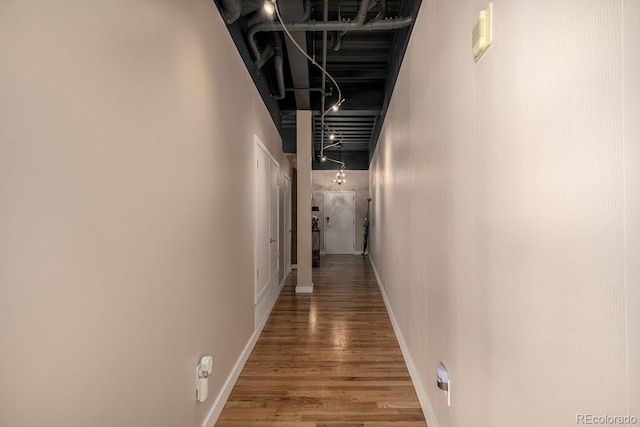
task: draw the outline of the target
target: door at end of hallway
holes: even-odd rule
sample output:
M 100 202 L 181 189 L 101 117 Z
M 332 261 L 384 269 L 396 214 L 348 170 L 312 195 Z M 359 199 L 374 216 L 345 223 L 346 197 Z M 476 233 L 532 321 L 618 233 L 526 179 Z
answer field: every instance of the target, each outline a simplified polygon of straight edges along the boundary
M 355 250 L 355 191 L 326 191 L 324 194 L 324 241 L 326 254 L 354 254 Z

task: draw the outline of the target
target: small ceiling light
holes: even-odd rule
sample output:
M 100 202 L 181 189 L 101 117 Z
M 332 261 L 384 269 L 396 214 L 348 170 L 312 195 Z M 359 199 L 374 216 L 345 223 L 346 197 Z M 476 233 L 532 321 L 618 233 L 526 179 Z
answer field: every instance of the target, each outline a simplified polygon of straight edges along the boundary
M 264 5 L 264 10 L 268 16 L 272 16 L 273 15 L 275 11 L 275 7 L 273 3 L 271 1 L 267 1 Z

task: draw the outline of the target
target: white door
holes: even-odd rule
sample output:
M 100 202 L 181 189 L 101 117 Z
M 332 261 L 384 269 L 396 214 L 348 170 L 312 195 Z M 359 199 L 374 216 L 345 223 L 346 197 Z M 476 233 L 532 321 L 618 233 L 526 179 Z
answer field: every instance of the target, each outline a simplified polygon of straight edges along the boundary
M 285 182 L 284 195 L 284 212 L 285 216 L 284 225 L 284 243 L 285 247 L 284 252 L 284 271 L 285 277 L 291 270 L 291 185 L 290 178 L 285 175 L 284 184 Z
M 270 169 L 270 194 L 269 217 L 270 222 L 269 229 L 270 246 L 269 257 L 270 266 L 269 271 L 270 280 L 276 276 L 279 270 L 278 258 L 279 254 L 279 208 L 278 204 L 279 196 L 279 181 L 279 166 L 270 157 L 269 161 Z
M 256 269 L 255 302 L 258 305 L 269 289 L 270 285 L 277 281 L 278 267 L 278 182 L 279 166 L 261 143 L 256 143 L 255 150 L 255 162 L 256 166 L 255 185 L 255 265 Z
M 344 191 L 340 192 L 332 191 L 324 192 L 324 218 L 325 254 L 353 254 L 355 250 L 355 192 L 351 191 Z

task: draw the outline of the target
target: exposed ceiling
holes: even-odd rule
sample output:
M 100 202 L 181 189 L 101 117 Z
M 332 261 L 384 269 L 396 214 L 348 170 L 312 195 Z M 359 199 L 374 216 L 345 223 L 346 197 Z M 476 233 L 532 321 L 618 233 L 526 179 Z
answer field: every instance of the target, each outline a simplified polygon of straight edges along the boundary
M 265 0 L 216 0 L 238 49 L 283 139 L 283 151 L 294 154 L 296 150 L 296 109 L 312 110 L 314 114 L 313 136 L 315 157 L 313 169 L 335 169 L 340 166 L 332 162 L 320 162 L 320 147 L 341 140 L 339 145 L 326 150 L 327 156 L 346 162 L 346 169 L 367 169 L 406 48 L 412 26 L 421 0 L 278 0 L 277 4 L 283 21 L 296 42 L 320 65 L 326 64 L 326 69 L 339 86 L 345 100 L 338 111 L 329 111 L 324 118 L 325 123 L 338 137 L 330 142 L 328 132 L 322 132 L 322 112 L 338 101 L 338 93 L 332 82 L 303 56 L 283 31 L 277 17 L 269 17 L 264 11 Z M 323 93 L 325 100 L 323 111 Z

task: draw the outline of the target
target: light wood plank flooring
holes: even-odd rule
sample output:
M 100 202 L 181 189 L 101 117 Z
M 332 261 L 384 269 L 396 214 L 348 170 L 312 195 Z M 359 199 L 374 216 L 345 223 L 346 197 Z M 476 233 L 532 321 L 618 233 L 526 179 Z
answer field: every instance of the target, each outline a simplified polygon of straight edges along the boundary
M 397 426 L 408 427 L 427 426 L 367 256 L 323 256 L 321 268 L 315 268 L 313 273 L 314 291 L 312 295 L 295 295 L 296 271 L 290 275 L 261 335 L 240 376 L 216 424 L 217 427 L 241 426 L 246 427 L 278 426 L 283 427 L 388 427 Z

